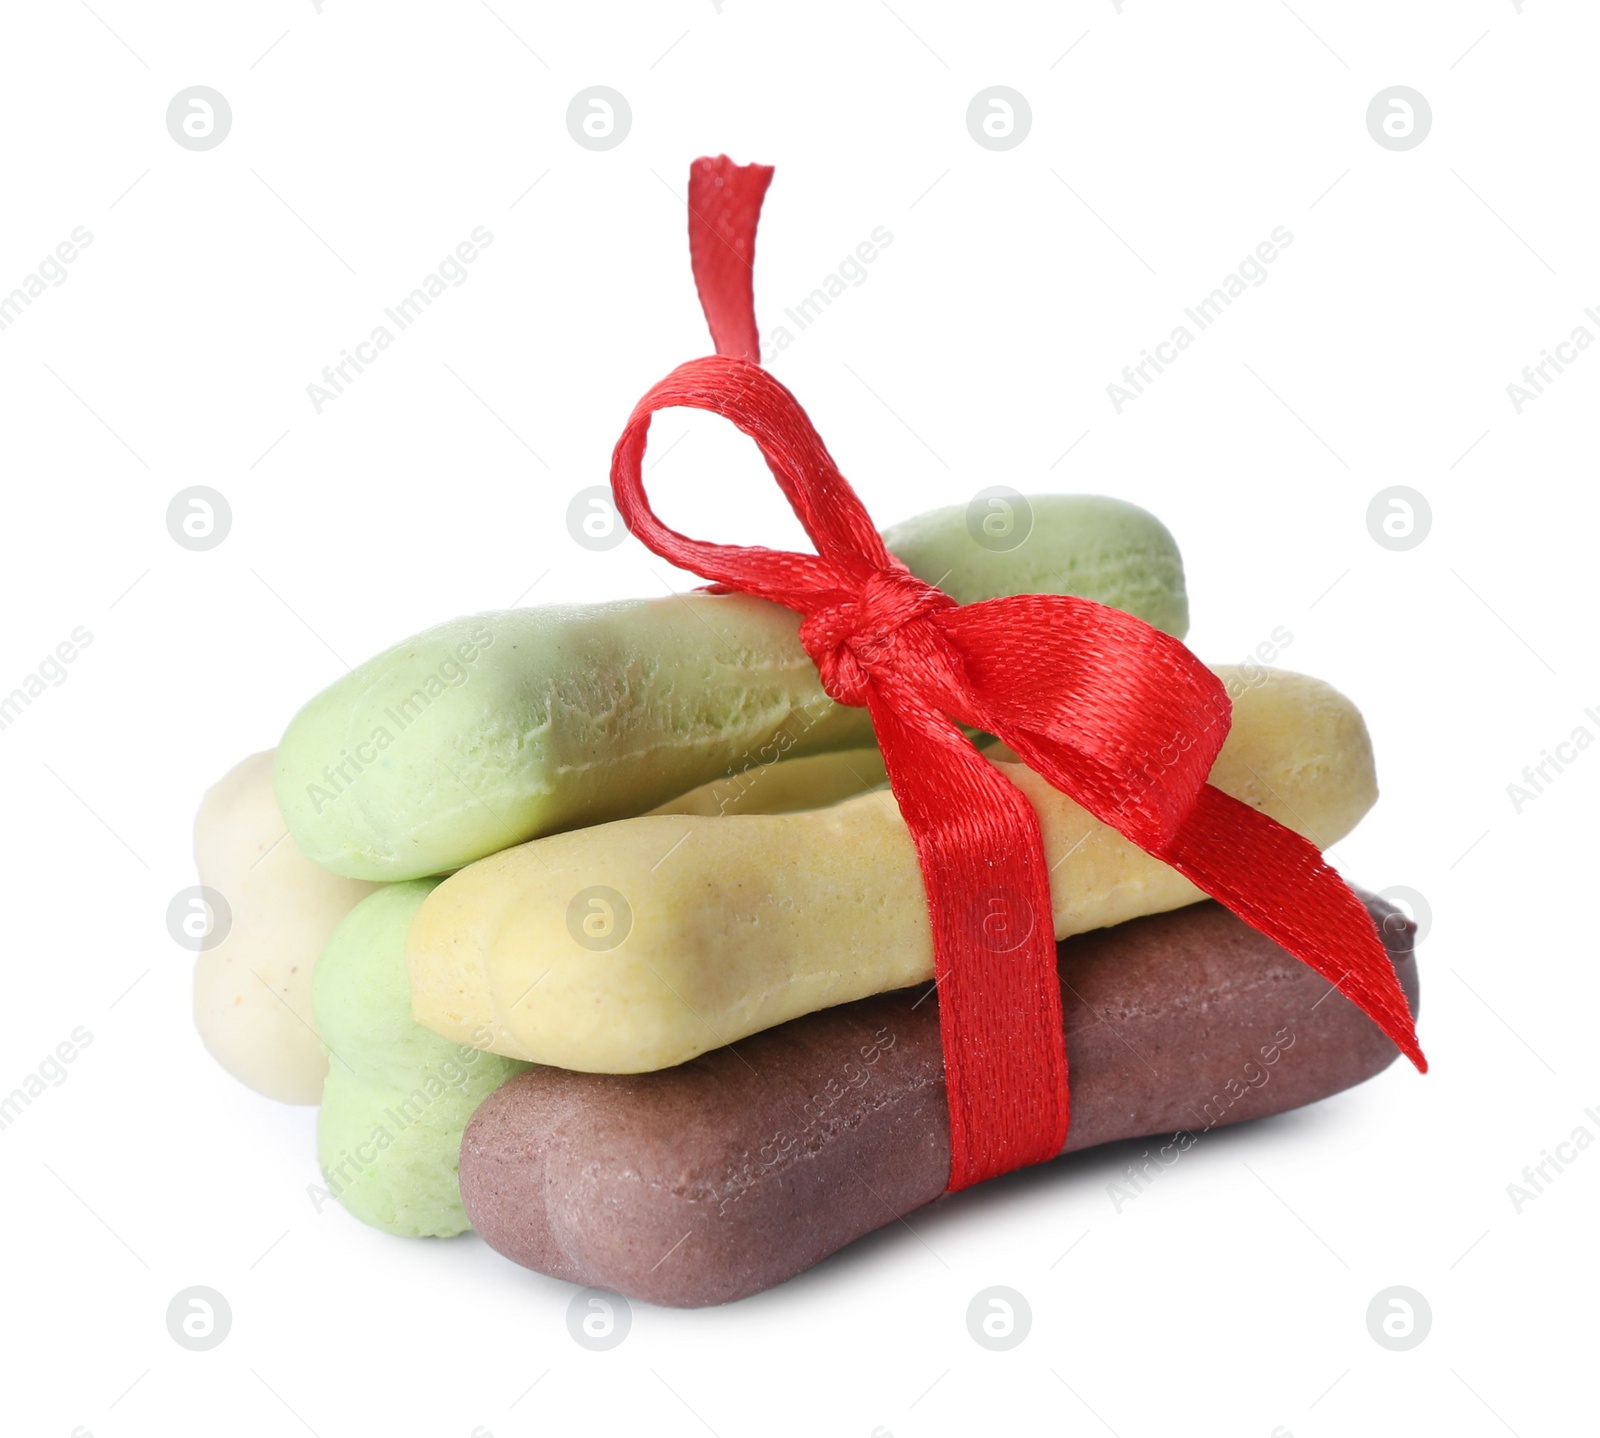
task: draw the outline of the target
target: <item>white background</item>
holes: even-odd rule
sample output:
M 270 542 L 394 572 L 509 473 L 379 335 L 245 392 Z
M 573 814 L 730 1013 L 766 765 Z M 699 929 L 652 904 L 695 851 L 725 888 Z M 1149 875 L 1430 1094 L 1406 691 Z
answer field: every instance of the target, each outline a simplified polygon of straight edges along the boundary
M 5 460 L 0 690 L 9 691 L 79 624 L 94 643 L 1 737 L 10 980 L 0 1012 L 1 1091 L 83 1024 L 93 1045 L 0 1139 L 6 1257 L 4 1431 L 43 1435 L 570 1433 L 940 1435 L 988 1429 L 1134 1435 L 1547 1434 L 1592 1428 L 1594 1148 L 1517 1213 L 1506 1188 L 1599 1105 L 1591 828 L 1600 757 L 1592 748 L 1518 814 L 1506 786 L 1600 706 L 1594 639 L 1594 406 L 1600 355 L 1586 353 L 1519 415 L 1505 388 L 1600 303 L 1592 171 L 1597 18 L 1572 0 L 1409 5 L 1253 0 L 1222 7 L 1088 0 L 1050 6 L 671 1 L 643 6 L 262 4 L 245 7 L 97 0 L 7 12 L 2 292 L 82 224 L 94 242 L 0 338 Z M 564 1326 L 571 1287 L 514 1268 L 477 1241 L 400 1242 L 312 1204 L 314 1113 L 261 1100 L 210 1063 L 189 1021 L 190 958 L 166 934 L 166 902 L 193 879 L 189 823 L 202 790 L 351 664 L 409 632 L 479 608 L 690 587 L 632 541 L 603 556 L 576 547 L 562 518 L 577 489 L 604 482 L 610 448 L 633 401 L 675 363 L 709 349 L 689 278 L 682 191 L 689 160 L 718 151 L 775 164 L 755 281 L 764 331 L 879 225 L 894 236 L 868 273 L 776 362 L 881 524 L 995 485 L 1116 494 L 1156 510 L 1184 547 L 1200 656 L 1238 660 L 1281 624 L 1295 636 L 1281 662 L 1331 680 L 1362 705 L 1378 745 L 1383 801 L 1335 858 L 1357 883 L 1418 889 L 1434 912 L 1421 952 L 1427 1079 L 1399 1064 L 1355 1093 L 1209 1139 L 1118 1214 L 1105 1187 L 1137 1149 L 1086 1155 L 951 1200 L 754 1300 L 710 1312 L 635 1308 L 631 1337 L 610 1354 L 579 1350 Z M 658 421 L 649 485 L 665 517 L 699 537 L 798 545 L 800 534 L 751 448 L 714 422 L 675 413 Z M 495 241 L 423 319 L 319 416 L 305 388 L 479 224 Z M 1295 238 L 1256 287 L 1120 415 L 1105 388 L 1280 224 Z M 235 1318 L 220 1348 L 191 1354 L 167 1336 L 166 1303 L 191 1283 L 223 1291 Z M 967 1336 L 966 1303 L 991 1283 L 1026 1294 L 1034 1327 L 1020 1348 L 991 1354 Z M 223 491 L 234 525 L 220 548 L 192 554 L 167 536 L 166 504 L 191 483 Z M 593 83 L 621 90 L 634 112 L 626 142 L 594 154 L 567 134 L 567 101 Z M 1434 1324 L 1419 1348 L 1393 1354 L 1367 1335 L 1367 1302 L 1393 1283 L 1425 1294 Z M 221 90 L 234 112 L 225 143 L 195 154 L 168 136 L 167 102 L 195 83 Z M 1367 133 L 1368 100 L 1399 83 L 1428 97 L 1434 124 L 1420 147 L 1393 153 Z M 968 100 L 995 83 L 1029 98 L 1032 132 L 1003 154 L 968 136 Z M 1431 502 L 1428 539 L 1396 553 L 1369 537 L 1368 501 L 1399 482 Z

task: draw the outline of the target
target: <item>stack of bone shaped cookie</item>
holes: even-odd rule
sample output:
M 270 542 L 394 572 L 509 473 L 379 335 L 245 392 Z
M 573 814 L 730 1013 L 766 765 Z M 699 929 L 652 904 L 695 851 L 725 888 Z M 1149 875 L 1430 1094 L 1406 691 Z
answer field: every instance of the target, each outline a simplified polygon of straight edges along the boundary
M 228 899 L 232 928 L 196 963 L 196 1023 L 218 1063 L 254 1089 L 288 1103 L 320 1103 L 318 1155 L 325 1189 L 356 1217 L 395 1235 L 451 1237 L 474 1227 L 500 1253 L 551 1276 L 670 1305 L 725 1303 L 774 1285 L 943 1193 L 951 1162 L 931 932 L 916 852 L 891 793 L 865 712 L 827 697 L 789 610 L 748 596 L 696 593 L 657 600 L 486 613 L 439 626 L 377 655 L 308 702 L 274 751 L 247 758 L 205 795 L 195 827 L 200 879 Z M 1052 914 L 1019 912 L 1000 891 L 974 938 L 999 952 L 1018 943 L 1018 926 L 1053 924 L 1072 1082 L 1070 1149 L 1155 1134 L 1180 1151 L 1206 1129 L 1302 1105 L 1363 1081 L 1389 1065 L 1396 1051 L 1358 1009 L 1317 975 L 979 735 L 972 736 L 1038 813 L 1050 875 Z M 1063 593 L 1099 601 L 1182 639 L 1188 620 L 1182 565 L 1172 536 L 1147 512 L 1106 497 L 1047 495 L 996 503 L 1026 534 L 997 544 L 982 512 L 935 510 L 886 531 L 885 544 L 914 574 L 966 603 L 1012 594 Z M 1370 742 L 1356 707 L 1325 683 L 1251 663 L 1215 668 L 1232 698 L 1232 725 L 1209 782 L 1324 847 L 1346 835 L 1377 799 Z M 1410 921 L 1376 899 L 1368 903 L 1413 1009 L 1417 994 Z

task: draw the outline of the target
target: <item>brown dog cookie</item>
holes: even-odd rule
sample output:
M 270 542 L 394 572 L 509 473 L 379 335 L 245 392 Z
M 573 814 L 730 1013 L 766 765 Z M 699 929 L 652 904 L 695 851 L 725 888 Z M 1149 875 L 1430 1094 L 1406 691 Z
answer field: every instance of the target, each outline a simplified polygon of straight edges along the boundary
M 605 1076 L 537 1066 L 512 1078 L 479 1106 L 464 1135 L 459 1179 L 467 1214 L 489 1244 L 518 1263 L 556 1277 L 662 1304 L 697 1307 L 751 1295 L 800 1272 L 857 1238 L 941 1196 L 951 1159 L 937 1003 L 925 988 L 895 992 L 806 1016 L 663 1072 Z M 1221 907 L 1210 901 L 1071 938 L 1058 946 L 1072 1095 L 1072 1122 L 1064 1152 L 1131 1137 L 1188 1134 L 1298 1107 L 1362 1082 L 1388 1066 L 1397 1052 L 1366 1017 L 1322 978 Z M 1367 901 L 1414 1010 L 1418 999 L 1411 923 L 1380 900 Z

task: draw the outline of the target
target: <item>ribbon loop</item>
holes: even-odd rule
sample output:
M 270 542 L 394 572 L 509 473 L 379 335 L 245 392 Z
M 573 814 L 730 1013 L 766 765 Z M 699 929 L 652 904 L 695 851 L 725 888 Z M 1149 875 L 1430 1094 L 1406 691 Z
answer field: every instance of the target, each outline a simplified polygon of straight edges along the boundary
M 829 594 L 844 599 L 875 571 L 896 566 L 862 503 L 842 474 L 795 397 L 767 371 L 748 361 L 712 356 L 684 363 L 650 389 L 635 408 L 612 456 L 613 498 L 628 528 L 650 548 L 665 557 L 663 545 L 672 547 L 696 574 L 739 590 L 758 585 L 788 607 L 804 610 Z M 755 441 L 788 502 L 818 550 L 814 555 L 790 553 L 756 546 L 726 546 L 691 539 L 663 525 L 648 504 L 642 485 L 642 459 L 652 413 L 671 407 L 694 408 L 722 416 Z
M 1203 788 L 1231 725 L 1231 702 L 1223 683 L 1177 640 L 1120 611 L 1072 596 L 1024 595 L 961 606 L 942 618 L 983 706 L 982 718 L 959 715 L 963 722 L 999 735 L 1034 769 L 1083 804 L 1097 818 L 1153 849 L 1174 836 Z

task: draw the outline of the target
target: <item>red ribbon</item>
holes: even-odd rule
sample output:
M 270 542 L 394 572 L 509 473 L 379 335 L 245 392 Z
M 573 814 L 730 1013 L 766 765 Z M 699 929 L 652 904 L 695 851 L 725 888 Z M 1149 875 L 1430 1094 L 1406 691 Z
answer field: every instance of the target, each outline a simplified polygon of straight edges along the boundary
M 714 158 L 692 164 L 688 199 L 691 263 L 718 354 L 681 365 L 638 402 L 613 453 L 614 501 L 633 534 L 657 554 L 726 588 L 766 598 L 805 615 L 799 636 L 834 701 L 867 707 L 903 818 L 917 847 L 931 921 L 951 1132 L 951 1191 L 1057 1154 L 1066 1140 L 1069 1094 L 1048 871 L 1036 814 L 1026 799 L 965 737 L 961 724 L 999 736 L 1029 768 L 1330 980 L 1425 1071 L 1407 1002 L 1369 912 L 1307 840 L 1205 782 L 1231 722 L 1231 703 L 1220 681 L 1177 640 L 1124 613 L 1077 597 L 1024 595 L 961 606 L 894 558 L 794 396 L 760 366 L 752 283 L 755 230 L 772 169 Z M 701 543 L 662 525 L 646 500 L 640 471 L 653 412 L 680 405 L 723 415 L 754 440 L 818 552 L 811 554 Z

